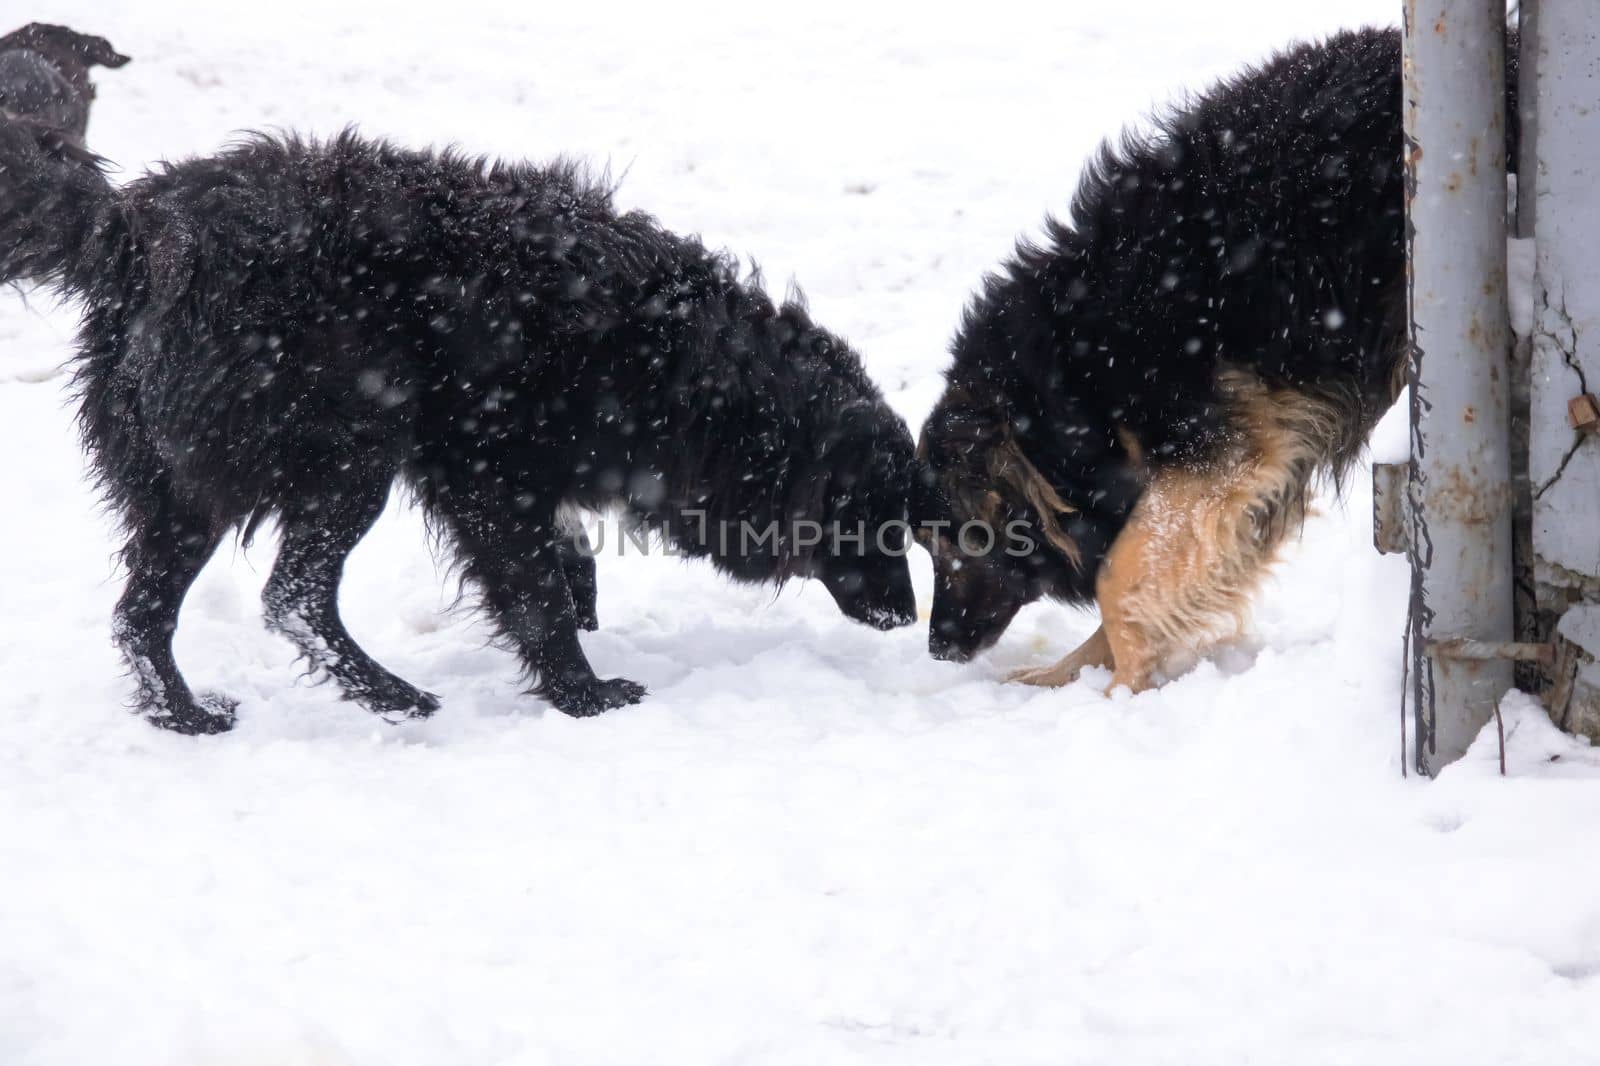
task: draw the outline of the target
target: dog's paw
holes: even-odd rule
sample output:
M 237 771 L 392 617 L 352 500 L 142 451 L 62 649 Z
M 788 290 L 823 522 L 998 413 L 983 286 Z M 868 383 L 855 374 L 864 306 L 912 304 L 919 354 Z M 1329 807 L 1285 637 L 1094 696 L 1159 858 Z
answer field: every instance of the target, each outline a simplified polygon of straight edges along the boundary
M 1012 671 L 1004 676 L 1004 682 L 1012 684 L 1039 685 L 1046 668 L 1031 667 Z
M 172 709 L 164 713 L 144 715 L 147 721 L 160 728 L 184 735 L 214 735 L 227 732 L 235 726 L 238 701 L 224 695 L 216 693 L 205 693 L 198 696 L 192 706 Z
M 570 716 L 577 717 L 595 716 L 611 709 L 640 702 L 647 692 L 643 685 L 623 678 L 602 679 L 592 678 L 576 683 L 570 682 L 548 686 L 545 695 L 557 709 Z
M 399 679 L 390 677 L 381 684 L 346 692 L 346 696 L 393 725 L 408 720 L 426 719 L 441 707 L 439 696 L 418 689 Z
M 384 706 L 367 707 L 385 722 L 395 723 L 406 722 L 420 722 L 433 714 L 440 706 L 439 698 L 429 691 L 418 691 L 415 698 Z
M 1057 663 L 1045 666 L 1021 669 L 1007 674 L 1005 679 L 1008 683 L 1051 688 L 1062 687 L 1076 681 L 1081 673 L 1083 667 L 1069 668 Z

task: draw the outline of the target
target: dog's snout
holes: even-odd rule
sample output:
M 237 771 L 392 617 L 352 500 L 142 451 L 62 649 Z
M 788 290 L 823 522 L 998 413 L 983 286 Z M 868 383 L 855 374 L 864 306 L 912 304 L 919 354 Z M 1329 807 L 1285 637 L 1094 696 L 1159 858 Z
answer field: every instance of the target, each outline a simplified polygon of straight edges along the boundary
M 898 609 L 890 609 L 880 613 L 875 622 L 876 627 L 885 631 L 904 627 L 912 624 L 917 620 L 915 610 L 910 611 Z
M 930 656 L 936 660 L 960 663 L 968 661 L 972 657 L 972 653 L 957 642 L 935 632 L 930 634 L 928 645 Z

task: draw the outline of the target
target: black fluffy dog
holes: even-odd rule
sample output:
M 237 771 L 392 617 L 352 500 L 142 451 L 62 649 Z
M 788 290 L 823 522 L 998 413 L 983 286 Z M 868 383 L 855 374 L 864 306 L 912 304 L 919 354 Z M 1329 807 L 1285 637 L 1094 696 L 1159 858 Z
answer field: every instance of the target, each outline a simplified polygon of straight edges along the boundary
M 970 307 L 955 342 L 947 390 L 926 425 L 921 445 L 933 476 L 918 516 L 953 522 L 951 535 L 929 538 L 937 573 L 930 648 L 939 657 L 963 659 L 994 643 L 1023 604 L 1042 596 L 1101 607 L 1102 629 L 1057 665 L 1018 676 L 1035 684 L 1065 685 L 1087 666 L 1113 666 L 1114 683 L 1142 689 L 1167 653 L 1194 650 L 1236 620 L 1285 534 L 1299 527 L 1311 476 L 1347 470 L 1400 385 L 1405 335 L 1401 40 L 1397 30 L 1364 30 L 1292 49 L 1161 116 L 1154 133 L 1109 146 L 1087 167 L 1066 224 L 1050 221 L 1043 245 L 1024 244 Z M 1026 551 L 969 551 L 954 529 L 972 520 L 1030 529 Z
M 81 142 L 85 135 L 95 88 L 88 75 L 92 66 L 122 67 L 130 58 L 117 52 L 105 38 L 83 34 L 63 26 L 40 23 L 31 23 L 0 38 L 0 107 L 14 116 L 23 116 L 64 132 Z
M 168 165 L 118 191 L 96 170 L 43 150 L 33 129 L 0 121 L 0 280 L 44 278 L 85 307 L 77 375 L 83 436 L 105 492 L 126 523 L 128 584 L 116 610 L 115 636 L 139 682 L 139 707 L 156 723 L 188 733 L 227 729 L 234 705 L 222 696 L 193 697 L 170 649 L 180 604 L 193 579 L 228 530 L 276 517 L 283 544 L 265 591 L 266 618 L 353 699 L 389 716 L 425 716 L 437 702 L 381 667 L 351 640 L 335 601 L 344 560 L 380 514 L 397 475 L 413 487 L 478 588 L 499 632 L 537 679 L 536 690 L 568 714 L 589 715 L 642 698 L 641 685 L 594 675 L 577 641 L 579 623 L 593 624 L 593 566 L 561 526 L 561 508 L 622 506 L 680 546 L 743 581 L 819 576 L 848 616 L 882 627 L 912 622 L 915 607 L 901 544 L 874 539 L 813 542 L 791 528 L 799 520 L 854 529 L 904 519 L 913 454 L 910 436 L 842 341 L 813 324 L 800 304 L 776 305 L 726 259 L 636 213 L 617 214 L 606 190 L 570 165 L 540 167 L 405 150 L 346 134 L 326 144 L 255 137 L 220 155 Z M 764 546 L 727 533 L 742 524 L 779 530 Z

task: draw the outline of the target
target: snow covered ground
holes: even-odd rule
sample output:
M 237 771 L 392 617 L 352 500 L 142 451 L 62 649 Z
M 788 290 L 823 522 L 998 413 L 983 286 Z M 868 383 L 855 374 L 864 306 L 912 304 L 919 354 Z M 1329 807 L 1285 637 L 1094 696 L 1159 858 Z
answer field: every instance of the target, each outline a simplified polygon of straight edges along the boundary
M 222 552 L 192 593 L 178 642 L 191 681 L 242 698 L 238 730 L 202 741 L 163 734 L 130 717 L 108 633 L 115 545 L 85 481 L 61 378 L 73 313 L 0 292 L 0 680 L 0 1064 L 126 1064 L 916 1064 L 1574 1064 L 1600 1061 L 1600 763 L 1516 695 L 1507 702 L 1512 777 L 1496 778 L 1490 737 L 1434 784 L 1400 778 L 1397 696 L 1405 562 L 1372 553 L 1365 484 L 1323 507 L 1261 600 L 1256 632 L 1157 692 L 1108 700 L 1087 684 L 1045 692 L 998 684 L 1007 668 L 1051 659 L 1094 627 L 1092 616 L 1030 607 L 991 657 L 966 667 L 929 661 L 917 629 L 879 635 L 844 622 L 820 588 L 734 589 L 697 564 L 633 556 L 601 560 L 601 631 L 584 639 L 598 670 L 647 682 L 646 704 L 577 722 L 518 694 L 512 664 L 451 601 L 412 513 L 396 508 L 354 557 L 343 598 L 353 631 L 386 663 L 447 701 L 433 721 L 391 728 L 297 677 L 289 646 L 261 630 L 257 598 L 275 546 Z M 6 7 L 5 25 L 36 17 L 107 35 L 136 62 L 102 77 L 90 138 L 132 175 L 150 161 L 213 148 L 242 127 L 364 130 L 515 155 L 581 154 L 627 174 L 620 199 L 803 282 L 819 320 L 851 337 L 909 419 L 927 411 L 962 300 L 1016 234 L 1065 202 L 1084 155 L 1144 109 L 1295 36 L 1399 16 L 1399 0 L 1184 0 L 1008 6 L 494 4 L 45 0 Z M 925 608 L 929 565 L 912 558 Z

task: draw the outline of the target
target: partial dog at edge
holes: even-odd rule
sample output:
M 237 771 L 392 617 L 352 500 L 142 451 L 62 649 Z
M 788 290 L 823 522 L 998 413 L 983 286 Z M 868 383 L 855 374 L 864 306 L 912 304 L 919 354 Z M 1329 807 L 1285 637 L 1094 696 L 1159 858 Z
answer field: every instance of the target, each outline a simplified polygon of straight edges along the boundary
M 1112 668 L 1112 686 L 1147 689 L 1169 655 L 1198 651 L 1242 622 L 1252 593 L 1286 537 L 1301 528 L 1312 477 L 1327 472 L 1338 485 L 1403 384 L 1406 333 L 1400 34 L 1369 28 L 1294 48 L 1159 117 L 1155 133 L 1106 146 L 1086 170 L 1065 224 L 1049 219 L 1043 245 L 1024 243 L 968 310 L 954 343 L 947 388 L 923 430 L 918 453 L 927 465 L 912 508 L 937 570 L 929 649 L 938 658 L 964 660 L 995 643 L 1022 605 L 1044 596 L 1100 609 L 1102 625 L 1083 645 L 1054 665 L 1013 675 L 1031 685 L 1067 685 L 1087 666 Z M 997 530 L 1014 521 L 1030 530 L 1028 553 L 984 552 L 976 535 L 964 546 L 956 531 L 974 519 Z M 1506 77 L 1514 97 L 1514 37 Z M 1508 129 L 1507 157 L 1514 160 L 1515 126 Z M 935 535 L 923 523 L 952 523 Z
M 0 110 L 60 130 L 82 144 L 86 134 L 91 105 L 97 93 L 88 73 L 95 66 L 118 68 L 130 62 L 104 38 L 81 33 L 67 27 L 43 23 L 31 23 L 0 38 Z
M 185 592 L 225 535 L 275 518 L 283 543 L 265 590 L 266 619 L 352 699 L 388 717 L 426 716 L 438 701 L 383 668 L 352 640 L 339 618 L 336 595 L 345 559 L 378 518 L 397 478 L 413 489 L 540 693 L 567 714 L 585 716 L 641 699 L 642 685 L 594 675 L 577 637 L 595 624 L 594 566 L 560 516 L 566 509 L 619 507 L 739 581 L 819 577 L 848 616 L 884 629 L 916 617 L 903 539 L 811 542 L 791 532 L 799 520 L 851 530 L 905 522 L 913 440 L 843 341 L 816 325 L 798 301 L 777 305 L 729 260 L 637 213 L 618 214 L 607 189 L 571 165 L 494 164 L 450 152 L 409 151 L 347 133 L 327 143 L 256 136 L 217 156 L 168 164 L 119 190 L 95 168 L 51 150 L 35 124 L 0 119 L 0 281 L 42 279 L 84 307 L 76 374 L 82 435 L 105 495 L 125 523 L 128 583 L 115 611 L 114 635 L 138 683 L 138 708 L 156 724 L 191 734 L 230 728 L 234 701 L 192 694 L 174 662 L 171 642 Z M 719 535 L 744 523 L 781 528 L 775 549 Z

